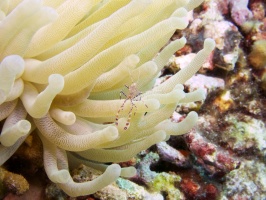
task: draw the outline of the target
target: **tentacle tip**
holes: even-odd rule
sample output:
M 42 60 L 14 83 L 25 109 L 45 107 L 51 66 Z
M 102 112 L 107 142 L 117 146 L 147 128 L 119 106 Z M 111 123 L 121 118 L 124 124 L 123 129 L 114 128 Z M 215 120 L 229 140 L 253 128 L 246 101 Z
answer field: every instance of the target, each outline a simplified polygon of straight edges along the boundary
M 184 36 L 180 38 L 179 40 L 184 46 L 186 44 L 187 40 Z
M 129 167 L 130 169 L 127 175 L 129 176 L 127 177 L 132 177 L 136 175 L 137 173 L 137 169 L 134 167 Z
M 59 90 L 59 92 L 63 89 L 64 85 L 64 77 L 62 75 L 58 74 L 51 74 L 48 79 L 50 85 L 52 85 L 54 89 Z
M 119 133 L 117 127 L 113 126 L 108 126 L 105 130 L 106 131 L 105 133 L 108 138 L 109 141 L 112 141 L 118 138 L 119 137 Z
M 65 120 L 64 121 L 66 125 L 73 125 L 76 121 L 76 115 L 74 113 L 70 112 L 68 112 L 65 117 Z
M 214 49 L 216 44 L 214 40 L 210 38 L 206 38 L 208 39 L 205 39 L 204 44 L 204 49 L 208 50 L 209 51 L 215 50 Z
M 51 22 L 55 20 L 59 17 L 59 15 L 56 11 L 56 10 L 50 7 L 45 7 L 43 8 L 47 14 L 47 17 L 50 17 L 47 19 Z
M 31 123 L 29 121 L 25 120 L 21 120 L 19 123 L 19 127 L 23 133 L 28 133 L 30 131 L 31 127 Z
M 107 171 L 111 171 L 112 173 L 119 172 L 119 176 L 121 173 L 121 168 L 119 164 L 112 164 L 108 166 L 106 170 Z
M 174 13 L 176 17 L 186 17 L 188 13 L 187 9 L 183 8 L 185 7 L 181 7 L 177 9 Z
M 115 179 L 119 177 L 121 173 L 121 169 L 120 165 L 116 164 L 110 164 L 112 165 L 108 166 L 105 172 L 106 173 L 111 175 L 109 176 L 113 176 L 112 177 L 108 177 L 114 179 Z
M 189 112 L 188 116 L 194 118 L 198 118 L 198 116 L 197 112 L 193 111 Z
M 10 55 L 6 57 L 5 57 L 3 61 L 1 62 L 8 63 L 8 66 L 9 70 L 16 71 L 14 72 L 22 73 L 21 71 L 25 70 L 24 69 L 24 64 L 25 66 L 24 60 L 21 56 L 17 55 Z
M 174 26 L 180 30 L 181 30 L 187 27 L 189 22 L 188 21 L 188 20 L 183 18 L 177 17 L 172 17 L 171 21 L 172 19 L 172 26 Z
M 131 61 L 132 64 L 128 67 L 133 67 L 131 68 L 135 67 L 136 64 L 139 63 L 140 59 L 139 56 L 135 55 L 137 54 L 133 54 L 129 56 L 126 58 L 130 60 L 128 61 Z
M 200 99 L 205 100 L 207 95 L 206 91 L 203 89 L 202 88 L 198 89 L 199 91 L 199 95 Z
M 125 167 L 127 168 L 122 168 L 121 175 L 119 176 L 126 177 L 132 177 L 136 175 L 137 173 L 137 171 L 135 167 Z

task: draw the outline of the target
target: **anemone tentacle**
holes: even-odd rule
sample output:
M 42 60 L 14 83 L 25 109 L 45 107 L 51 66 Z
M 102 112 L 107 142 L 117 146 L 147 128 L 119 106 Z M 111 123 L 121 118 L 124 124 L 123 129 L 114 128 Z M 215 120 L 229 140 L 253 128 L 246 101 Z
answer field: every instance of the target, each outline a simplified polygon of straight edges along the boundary
M 210 39 L 205 40 L 203 49 L 199 52 L 189 65 L 158 86 L 154 87 L 155 80 L 160 76 L 160 72 L 173 53 L 185 45 L 186 39 L 182 38 L 171 42 L 162 50 L 177 29 L 184 29 L 188 24 L 187 13 L 204 1 L 202 0 L 124 0 L 118 1 L 80 0 L 5 0 L 0 2 L 0 131 L 0 166 L 4 164 L 15 152 L 28 136 L 33 132 L 40 137 L 43 145 L 44 168 L 49 179 L 60 187 L 64 192 L 73 197 L 91 194 L 114 182 L 120 176 L 129 177 L 134 175 L 137 170 L 133 167 L 122 168 L 117 164 L 108 165 L 103 163 L 126 161 L 142 150 L 173 135 L 183 134 L 195 125 L 198 115 L 193 111 L 180 123 L 171 122 L 169 118 L 175 110 L 178 104 L 202 100 L 205 96 L 204 92 L 200 90 L 185 94 L 182 84 L 197 72 L 215 46 L 214 41 Z M 69 171 L 76 163 L 83 163 L 104 172 L 94 180 L 81 183 L 74 182 Z

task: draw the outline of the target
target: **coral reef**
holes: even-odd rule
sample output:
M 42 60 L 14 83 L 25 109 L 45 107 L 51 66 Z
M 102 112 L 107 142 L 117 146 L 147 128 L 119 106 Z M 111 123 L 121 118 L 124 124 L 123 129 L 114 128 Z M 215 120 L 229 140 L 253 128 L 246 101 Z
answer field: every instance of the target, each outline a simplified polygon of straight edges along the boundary
M 223 151 L 213 144 L 207 141 L 200 134 L 194 130 L 192 130 L 192 131 L 185 135 L 185 139 L 187 144 L 188 144 L 190 150 L 194 155 L 196 157 L 196 161 L 199 162 L 202 167 L 212 176 L 220 176 L 225 174 L 234 169 L 238 168 L 240 163 L 237 159 L 231 156 L 230 156 L 229 152 Z
M 251 53 L 249 55 L 249 60 L 251 64 L 252 64 L 254 68 L 259 69 L 263 68 L 266 64 L 266 40 L 258 40 L 253 44 Z
M 9 30 L 0 29 L 1 38 L 0 53 L 8 52 L 0 58 L 1 67 L 11 54 L 20 55 L 15 58 L 25 63 L 23 74 L 16 74 L 14 84 L 0 77 L 0 86 L 11 83 L 9 95 L 7 90 L 3 90 L 0 108 L 4 117 L 1 121 L 1 158 L 6 162 L 1 166 L 14 174 L 22 174 L 31 186 L 23 196 L 18 197 L 5 187 L 1 198 L 10 199 L 42 199 L 45 192 L 45 198 L 52 199 L 94 200 L 103 199 L 152 199 L 212 200 L 265 199 L 265 169 L 266 85 L 265 47 L 266 33 L 266 0 L 207 0 L 203 1 L 191 0 L 178 1 L 170 0 L 165 1 L 145 0 L 138 2 L 141 9 L 126 11 L 126 7 L 135 2 L 128 0 L 119 1 L 76 0 L 42 1 L 41 12 L 49 11 L 49 18 L 44 14 L 36 20 L 37 13 L 33 13 L 38 1 L 4 0 L 0 2 L 0 21 L 10 25 Z M 46 111 L 45 116 L 36 117 L 39 113 L 23 102 L 23 98 L 40 95 L 50 87 L 47 83 L 52 73 L 63 76 L 65 87 L 51 98 L 51 105 L 45 108 L 37 107 Z M 67 188 L 54 180 L 60 173 L 68 175 L 74 186 L 99 187 L 92 195 L 89 190 L 83 197 L 79 191 L 70 198 L 61 188 L 69 193 L 70 183 Z M 30 121 L 31 129 L 23 139 L 15 134 L 13 139 L 8 139 L 4 133 L 11 124 L 15 124 L 20 121 L 14 129 L 22 125 L 28 130 Z M 197 58 L 206 38 L 214 38 L 217 47 L 205 55 L 206 63 L 198 63 Z M 74 150 L 80 145 L 73 146 L 70 140 L 78 138 L 81 134 L 94 138 L 85 151 Z M 96 143 L 107 138 L 96 138 L 104 129 L 107 134 L 117 130 L 117 137 L 96 147 Z M 59 139 L 69 142 L 66 147 L 61 143 L 46 135 L 46 125 L 55 132 L 62 131 Z M 20 109 L 13 104 L 6 104 L 15 101 L 28 113 L 14 122 L 11 113 Z M 111 173 L 111 169 L 120 170 L 107 187 L 97 185 L 97 180 L 106 180 Z M 34 196 L 33 186 L 38 185 L 32 179 L 31 174 L 41 182 L 42 193 Z M 27 7 L 23 7 L 23 13 L 17 9 L 25 2 L 35 2 L 33 10 L 29 13 Z M 7 23 L 16 9 L 21 23 Z M 43 169 L 42 158 L 46 167 L 56 167 L 47 172 L 52 181 L 47 178 Z M 160 28 L 166 19 L 172 26 L 168 30 Z M 10 74 L 4 66 L 0 73 Z M 193 94 L 200 93 L 202 98 L 195 99 Z M 79 84 L 78 78 L 83 72 L 84 76 Z M 15 34 L 14 38 L 6 38 L 11 33 Z M 190 75 L 185 78 L 184 73 L 189 71 Z M 189 11 L 197 6 L 192 12 L 186 13 L 185 9 Z M 70 81 L 72 74 L 76 81 Z M 37 92 L 31 93 L 31 86 Z M 194 66 L 193 62 L 197 62 L 197 70 Z M 120 20 L 114 20 L 119 14 Z M 5 113 L 10 105 L 10 112 Z M 16 90 L 23 85 L 24 89 Z M 50 173 L 55 169 L 58 173 Z M 192 75 L 199 69 L 198 74 Z M 44 125 L 40 126 L 40 119 Z M 69 167 L 65 164 L 68 160 Z
M 165 1 L 147 0 L 102 1 L 98 0 L 69 0 L 65 1 L 35 0 L 21 0 L 15 1 L 5 0 L 0 2 L 0 111 L 1 129 L 0 142 L 0 165 L 4 164 L 31 134 L 37 134 L 42 140 L 44 168 L 50 180 L 71 197 L 92 194 L 115 181 L 119 176 L 128 177 L 133 176 L 136 171 L 133 167 L 122 168 L 117 164 L 106 165 L 101 163 L 120 162 L 129 160 L 136 154 L 142 150 L 173 135 L 179 135 L 185 133 L 194 126 L 197 120 L 197 114 L 191 111 L 181 123 L 174 123 L 169 119 L 178 104 L 202 100 L 205 96 L 204 91 L 199 89 L 190 93 L 185 93 L 182 84 L 198 71 L 215 47 L 214 40 L 206 39 L 202 49 L 195 56 L 188 66 L 177 73 L 159 86 L 153 87 L 156 79 L 164 65 L 175 51 L 183 47 L 186 41 L 183 37 L 168 44 L 161 52 L 157 54 L 177 29 L 183 29 L 188 25 L 187 12 L 198 6 L 202 1 L 169 0 Z M 74 166 L 80 163 L 84 163 L 104 172 L 95 179 L 79 183 L 74 181 L 69 172 L 69 165 Z M 120 99 L 124 85 L 128 85 L 128 92 L 124 92 L 125 99 Z
M 266 67 L 264 61 L 264 48 L 263 44 L 266 36 L 265 15 L 266 6 L 264 0 L 236 1 L 206 0 L 200 8 L 196 9 L 189 25 L 186 29 L 176 32 L 173 38 L 185 35 L 188 41 L 186 46 L 175 53 L 176 57 L 171 58 L 171 62 L 164 71 L 165 76 L 160 79 L 166 80 L 185 66 L 198 50 L 205 37 L 211 37 L 215 39 L 217 46 L 213 54 L 209 57 L 207 65 L 199 71 L 200 75 L 193 76 L 190 80 L 185 82 L 185 91 L 191 91 L 201 88 L 205 90 L 207 96 L 206 101 L 179 105 L 170 120 L 180 123 L 191 110 L 198 110 L 199 118 L 196 128 L 182 136 L 173 136 L 167 141 L 152 147 L 148 151 L 159 154 L 158 160 L 145 167 L 152 169 L 143 179 L 152 182 L 155 174 L 164 172 L 174 176 L 180 176 L 180 181 L 175 186 L 180 192 L 180 197 L 191 200 L 198 200 L 221 199 L 225 200 L 252 199 L 265 199 L 265 183 L 264 176 L 266 167 L 265 154 L 266 97 L 263 83 Z M 143 167 L 138 166 L 138 170 Z
M 260 83 L 262 88 L 265 92 L 266 94 L 266 67 L 265 69 L 266 63 L 266 39 L 262 39 L 260 40 L 256 40 L 253 45 L 252 48 L 251 52 L 248 57 L 250 62 L 255 70 L 254 73 L 256 77 L 256 78 Z
M 119 187 L 120 188 L 126 190 L 126 191 L 128 194 L 127 200 L 128 199 L 134 199 L 139 200 L 143 199 L 152 200 L 163 200 L 163 196 L 159 193 L 155 193 L 153 192 L 151 193 L 146 191 L 144 187 L 138 185 L 131 181 L 120 178 L 116 181 L 116 183 Z
M 252 161 L 244 160 L 240 168 L 229 173 L 226 178 L 226 184 L 224 190 L 224 196 L 226 196 L 230 199 L 245 199 L 249 200 L 254 199 L 265 199 L 266 197 L 266 184 L 265 175 L 266 171 L 265 164 L 261 163 L 257 161 Z
M 231 16 L 233 20 L 237 25 L 241 25 L 245 22 L 253 17 L 252 13 L 248 7 L 249 0 L 229 0 L 229 3 Z
M 159 159 L 159 155 L 155 153 L 151 152 L 147 154 L 137 163 L 137 175 L 130 179 L 145 185 L 152 191 L 155 192 L 162 192 L 164 195 L 164 199 L 168 200 L 175 199 L 183 199 L 183 196 L 179 190 L 174 186 L 180 183 L 181 178 L 178 176 L 174 174 L 164 173 L 166 172 L 158 173 L 156 172 L 151 170 L 150 167 L 155 164 L 158 163 Z
M 22 176 L 21 175 L 12 173 L 2 168 L 0 168 L 0 198 L 2 199 L 7 191 L 13 191 L 11 192 L 17 195 L 21 195 L 27 191 L 28 189 L 29 191 L 29 184 L 26 179 Z

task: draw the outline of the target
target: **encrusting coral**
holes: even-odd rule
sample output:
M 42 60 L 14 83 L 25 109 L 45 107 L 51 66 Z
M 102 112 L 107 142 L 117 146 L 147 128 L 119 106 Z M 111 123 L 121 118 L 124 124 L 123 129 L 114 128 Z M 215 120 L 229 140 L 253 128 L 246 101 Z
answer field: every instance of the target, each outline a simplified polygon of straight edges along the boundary
M 37 132 L 42 141 L 44 149 L 44 165 L 47 176 L 70 196 L 79 196 L 93 193 L 116 180 L 120 176 L 128 177 L 135 174 L 134 167 L 122 168 L 117 164 L 106 165 L 101 163 L 126 161 L 140 151 L 160 141 L 164 140 L 170 135 L 180 135 L 192 128 L 197 119 L 197 114 L 193 111 L 180 123 L 172 123 L 169 118 L 179 103 L 191 102 L 204 99 L 204 92 L 199 90 L 186 94 L 183 90 L 182 84 L 196 73 L 215 46 L 213 40 L 206 39 L 203 50 L 198 53 L 188 66 L 157 87 L 153 88 L 155 81 L 164 65 L 175 51 L 183 47 L 186 41 L 183 37 L 168 44 L 158 55 L 161 48 L 165 45 L 176 30 L 185 28 L 188 23 L 186 16 L 187 12 L 199 5 L 203 0 L 168 0 L 164 1 L 150 0 L 124 0 L 120 1 L 90 0 L 1 0 L 0 5 L 0 119 L 3 125 L 0 138 L 0 161 L 1 165 L 7 161 L 31 132 Z M 74 162 L 83 163 L 104 171 L 102 175 L 90 182 L 75 183 L 70 175 L 68 163 Z M 126 101 L 120 98 L 120 92 L 125 89 L 124 85 L 133 85 L 134 91 L 125 92 L 128 98 L 129 92 L 135 94 Z M 116 127 L 114 122 L 119 108 L 120 112 Z M 127 131 L 123 128 L 129 123 Z

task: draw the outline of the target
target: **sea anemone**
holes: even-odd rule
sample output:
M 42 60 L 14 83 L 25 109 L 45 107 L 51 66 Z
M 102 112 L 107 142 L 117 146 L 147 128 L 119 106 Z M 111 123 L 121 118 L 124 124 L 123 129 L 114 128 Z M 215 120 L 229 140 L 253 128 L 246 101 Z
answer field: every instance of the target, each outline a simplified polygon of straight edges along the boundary
M 191 112 L 181 123 L 173 123 L 169 119 L 178 104 L 188 102 L 196 101 L 204 99 L 204 93 L 201 89 L 190 93 L 184 93 L 182 84 L 196 73 L 215 46 L 213 40 L 207 38 L 204 43 L 204 47 L 191 62 L 188 66 L 157 87 L 153 86 L 164 65 L 173 53 L 184 46 L 186 39 L 181 38 L 170 43 L 159 53 L 158 53 L 177 29 L 183 29 L 188 25 L 187 12 L 200 4 L 203 0 L 167 0 L 163 1 L 153 0 L 108 0 L 1 0 L 0 5 L 0 117 L 2 127 L 0 141 L 0 164 L 3 165 L 12 155 L 29 135 L 34 132 L 41 138 L 43 145 L 44 168 L 50 180 L 54 182 L 70 196 L 79 196 L 93 193 L 113 182 L 120 176 L 128 177 L 134 175 L 135 171 L 134 167 L 122 168 L 117 164 L 106 165 L 103 163 L 127 161 L 136 154 L 156 143 L 166 139 L 171 135 L 180 135 L 192 128 L 197 119 L 197 113 Z M 69 164 L 74 162 L 86 164 L 103 171 L 102 175 L 92 181 L 81 183 L 74 182 L 69 172 Z M 128 85 L 128 93 L 126 89 L 124 85 Z

